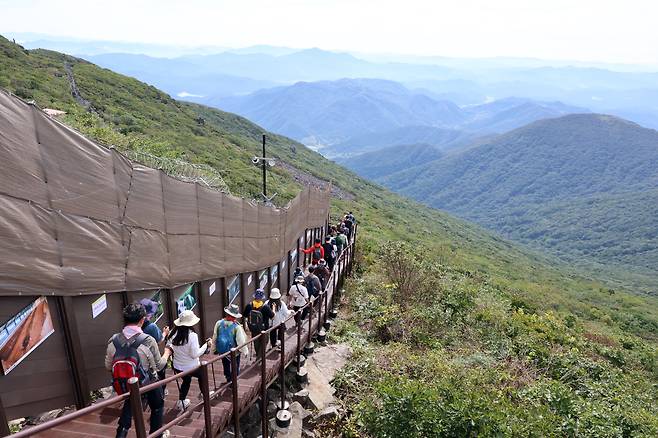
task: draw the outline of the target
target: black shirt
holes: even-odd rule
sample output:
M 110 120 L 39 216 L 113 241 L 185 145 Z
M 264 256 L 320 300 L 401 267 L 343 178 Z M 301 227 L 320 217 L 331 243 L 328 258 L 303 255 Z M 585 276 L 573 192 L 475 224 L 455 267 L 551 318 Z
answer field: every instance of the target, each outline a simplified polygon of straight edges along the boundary
M 258 309 L 263 315 L 263 324 L 266 330 L 268 327 L 269 329 L 270 321 L 274 316 L 274 313 L 269 306 L 267 302 Z M 253 308 L 253 300 L 245 308 L 243 313 L 246 320 L 248 323 L 250 314 Z M 256 334 L 260 332 L 259 330 L 255 330 L 250 326 L 250 330 L 252 334 Z

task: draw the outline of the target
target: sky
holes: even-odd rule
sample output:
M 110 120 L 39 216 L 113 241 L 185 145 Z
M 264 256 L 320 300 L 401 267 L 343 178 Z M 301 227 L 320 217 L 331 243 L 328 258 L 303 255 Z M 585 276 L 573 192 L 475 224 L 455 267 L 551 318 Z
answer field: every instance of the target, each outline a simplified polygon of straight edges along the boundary
M 0 0 L 0 32 L 34 32 L 87 39 L 194 46 L 244 47 L 261 44 L 292 47 L 309 47 L 356 52 L 461 57 L 523 57 L 634 64 L 656 64 L 658 59 L 658 1 L 652 0 L 296 0 L 115 0 L 111 1 L 81 0 Z

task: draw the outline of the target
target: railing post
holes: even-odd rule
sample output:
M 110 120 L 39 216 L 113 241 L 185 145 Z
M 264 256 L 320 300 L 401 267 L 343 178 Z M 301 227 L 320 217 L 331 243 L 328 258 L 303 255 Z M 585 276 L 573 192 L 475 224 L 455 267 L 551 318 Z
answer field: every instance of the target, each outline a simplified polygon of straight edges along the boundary
M 131 410 L 137 438 L 146 438 L 147 436 L 145 425 L 141 396 L 139 390 L 139 381 L 137 377 L 133 377 L 128 380 L 129 390 L 129 398 Z
M 234 436 L 239 438 L 240 434 L 240 413 L 239 409 L 238 388 L 238 383 L 237 362 L 236 358 L 237 354 L 235 348 L 230 351 L 231 368 L 232 384 L 231 382 L 232 388 L 233 416 L 234 424 Z
M 210 394 L 208 374 L 208 361 L 201 361 L 201 372 L 199 381 L 203 398 L 203 405 L 205 424 L 205 436 L 210 437 L 214 436 L 212 429 L 212 418 L 210 402 Z
M 299 373 L 301 367 L 300 363 L 301 359 L 301 333 L 302 327 L 301 314 L 302 313 L 298 312 L 295 315 L 296 322 L 297 328 L 297 347 L 296 351 L 297 365 L 297 373 Z
M 336 306 L 336 298 L 337 280 L 339 273 L 340 267 L 338 262 L 338 264 L 336 269 L 334 272 L 333 278 L 332 303 L 332 311 Z
M 261 341 L 260 346 L 261 368 L 261 436 L 265 438 L 269 437 L 268 430 L 267 407 L 267 375 L 266 352 L 266 345 L 268 340 L 268 336 L 265 336 L 261 333 L 266 339 Z M 277 338 L 278 336 L 278 330 L 277 332 Z
M 311 344 L 312 333 L 312 329 L 313 309 L 313 302 L 309 300 L 309 303 L 307 304 L 309 308 L 308 331 L 308 341 L 307 339 L 308 344 Z
M 285 340 L 286 336 L 284 335 L 281 339 L 281 345 L 280 368 L 280 375 L 281 397 L 281 410 L 285 409 L 285 398 L 286 394 L 285 379 Z

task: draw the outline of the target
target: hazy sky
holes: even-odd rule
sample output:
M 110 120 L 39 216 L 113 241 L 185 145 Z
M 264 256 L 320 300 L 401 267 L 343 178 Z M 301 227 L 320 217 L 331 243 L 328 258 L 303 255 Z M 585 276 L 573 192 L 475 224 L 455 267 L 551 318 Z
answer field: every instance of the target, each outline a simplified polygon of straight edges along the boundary
M 0 32 L 35 32 L 84 38 L 197 46 L 208 45 L 235 47 L 263 44 L 370 52 L 468 57 L 511 56 L 592 61 L 656 64 L 658 59 L 658 0 L 320 0 L 114 0 L 110 1 L 80 0 L 0 0 Z

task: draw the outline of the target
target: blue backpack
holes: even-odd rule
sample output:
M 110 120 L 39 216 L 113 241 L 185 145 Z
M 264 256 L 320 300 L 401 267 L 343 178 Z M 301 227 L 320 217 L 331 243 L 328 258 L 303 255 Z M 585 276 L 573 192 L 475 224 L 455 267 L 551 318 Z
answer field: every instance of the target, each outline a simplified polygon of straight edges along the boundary
M 236 337 L 238 327 L 236 322 L 228 322 L 225 320 L 221 320 L 218 327 L 217 332 L 216 345 L 215 345 L 217 353 L 221 354 L 225 353 L 229 351 L 233 348 L 237 346 Z

